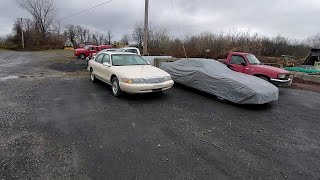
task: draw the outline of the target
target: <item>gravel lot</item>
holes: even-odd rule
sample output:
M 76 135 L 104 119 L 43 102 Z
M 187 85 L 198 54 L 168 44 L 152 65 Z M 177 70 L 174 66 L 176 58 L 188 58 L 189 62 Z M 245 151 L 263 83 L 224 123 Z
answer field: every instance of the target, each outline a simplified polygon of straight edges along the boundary
M 34 52 L 22 52 L 0 51 L 0 179 L 200 179 L 320 179 L 320 93 L 295 89 L 280 89 L 280 99 L 273 104 L 258 106 L 242 106 L 219 102 L 209 95 L 177 84 L 162 95 L 127 95 L 119 99 L 112 97 L 110 87 L 102 83 L 94 84 L 90 82 L 87 72 L 83 70 L 84 61 L 73 59 L 71 53 L 62 51 Z

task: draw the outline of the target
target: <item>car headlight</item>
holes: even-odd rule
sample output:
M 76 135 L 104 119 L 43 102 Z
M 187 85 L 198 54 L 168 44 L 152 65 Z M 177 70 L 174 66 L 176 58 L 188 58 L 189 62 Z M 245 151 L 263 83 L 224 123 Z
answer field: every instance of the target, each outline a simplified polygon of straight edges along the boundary
M 278 74 L 278 78 L 281 79 L 285 79 L 286 78 L 286 74 Z
M 165 78 L 164 76 L 164 81 L 168 81 L 172 80 L 171 76 L 166 76 Z
M 127 78 L 123 78 L 122 80 L 123 82 L 131 84 L 133 82 L 132 79 Z

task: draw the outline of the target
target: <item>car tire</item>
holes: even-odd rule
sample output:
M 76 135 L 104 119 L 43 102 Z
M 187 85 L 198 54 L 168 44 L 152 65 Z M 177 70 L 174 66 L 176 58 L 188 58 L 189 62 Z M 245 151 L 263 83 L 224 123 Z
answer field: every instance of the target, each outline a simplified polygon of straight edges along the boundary
M 118 97 L 120 97 L 122 94 L 122 90 L 121 90 L 119 85 L 119 81 L 117 77 L 113 77 L 111 81 L 111 87 L 113 96 Z
M 269 78 L 265 76 L 256 76 L 259 77 L 261 79 L 266 80 L 264 81 L 270 82 Z
M 92 82 L 96 82 L 97 81 L 92 68 L 91 67 L 90 74 L 90 79 Z
M 85 61 L 86 61 L 86 68 L 88 68 L 89 64 L 89 59 L 87 57 Z
M 85 57 L 86 59 L 85 54 L 80 54 L 79 57 L 81 59 L 85 59 Z

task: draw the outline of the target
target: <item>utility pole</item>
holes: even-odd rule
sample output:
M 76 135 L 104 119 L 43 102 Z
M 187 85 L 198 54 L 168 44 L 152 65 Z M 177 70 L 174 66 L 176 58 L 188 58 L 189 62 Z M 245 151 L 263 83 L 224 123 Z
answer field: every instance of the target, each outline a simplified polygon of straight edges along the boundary
M 145 0 L 145 12 L 144 27 L 144 41 L 143 50 L 143 54 L 146 55 L 148 54 L 148 32 L 149 34 L 148 27 L 148 18 L 149 4 L 149 0 Z
M 24 41 L 24 37 L 23 24 L 23 18 L 17 18 L 20 20 L 21 34 L 22 38 L 21 36 L 22 40 L 22 44 L 23 50 L 25 48 Z

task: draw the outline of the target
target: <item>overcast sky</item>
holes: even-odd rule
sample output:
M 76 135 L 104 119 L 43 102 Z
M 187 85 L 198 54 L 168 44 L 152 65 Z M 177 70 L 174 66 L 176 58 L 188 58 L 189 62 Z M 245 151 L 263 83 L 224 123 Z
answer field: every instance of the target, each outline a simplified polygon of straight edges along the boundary
M 279 34 L 290 38 L 299 39 L 305 38 L 320 32 L 320 27 L 319 23 L 320 15 L 320 0 L 228 0 L 224 1 L 218 0 L 172 0 L 172 5 L 170 0 L 150 0 L 150 21 L 153 25 L 162 26 L 168 29 L 171 34 L 181 36 L 187 34 L 197 34 L 203 32 L 217 32 L 226 31 L 234 29 L 246 29 L 253 33 L 257 32 L 263 35 L 270 36 L 275 36 Z M 89 28 L 93 31 L 105 32 L 110 28 L 115 35 L 115 40 L 120 38 L 122 34 L 128 33 L 131 34 L 132 30 L 136 23 L 143 23 L 144 11 L 144 0 L 113 0 L 112 2 L 73 17 L 64 20 L 62 24 L 72 24 L 85 26 Z M 30 14 L 19 8 L 15 0 L 0 0 L 0 36 L 3 36 L 11 32 L 13 23 L 18 17 L 31 18 Z M 68 16 L 77 12 L 105 2 L 107 0 L 53 0 L 56 10 L 57 19 Z

